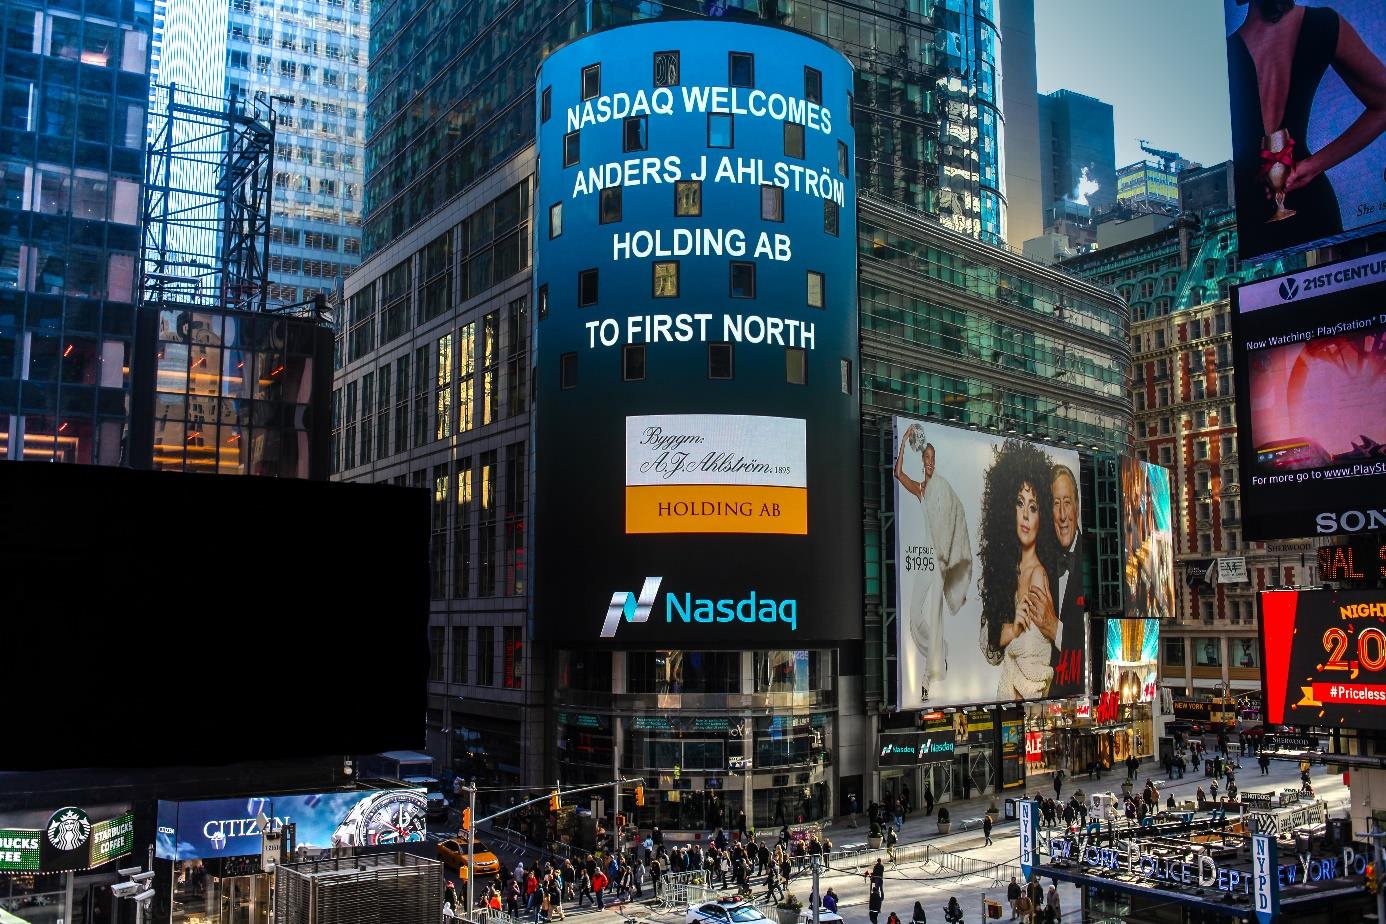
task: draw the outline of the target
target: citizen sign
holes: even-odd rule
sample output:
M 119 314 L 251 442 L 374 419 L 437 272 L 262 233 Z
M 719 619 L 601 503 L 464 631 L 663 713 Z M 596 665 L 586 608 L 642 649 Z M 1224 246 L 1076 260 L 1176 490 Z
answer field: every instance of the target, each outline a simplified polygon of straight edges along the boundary
M 213 843 L 223 843 L 230 838 L 241 837 L 260 837 L 262 832 L 256 818 L 244 818 L 240 819 L 210 820 L 203 825 L 203 836 Z M 290 818 L 287 816 L 274 818 L 276 827 L 281 827 L 289 823 Z
M 1321 535 L 1360 532 L 1370 530 L 1386 529 L 1386 509 L 1372 509 L 1368 510 L 1350 510 L 1339 512 L 1323 512 L 1316 515 L 1315 520 L 1317 533 Z

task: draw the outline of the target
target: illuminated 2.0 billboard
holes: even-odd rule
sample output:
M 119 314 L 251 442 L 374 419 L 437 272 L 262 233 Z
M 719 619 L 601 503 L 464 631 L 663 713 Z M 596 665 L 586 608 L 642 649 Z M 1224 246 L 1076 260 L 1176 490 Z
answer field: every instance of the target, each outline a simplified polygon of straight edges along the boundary
M 895 418 L 895 485 L 898 708 L 1064 697 L 1083 692 L 1085 591 L 1082 582 L 1078 453 L 905 418 Z
M 1233 334 L 1237 389 L 1241 486 L 1245 537 L 1258 540 L 1365 532 L 1386 529 L 1386 379 L 1386 253 L 1320 266 L 1239 286 L 1233 290 Z
M 1235 194 L 1241 258 L 1259 258 L 1380 231 L 1386 221 L 1386 139 L 1381 132 L 1386 109 L 1380 90 L 1386 74 L 1386 6 L 1378 0 L 1318 0 L 1312 6 L 1241 0 L 1223 0 L 1225 12 Z
M 539 69 L 535 268 L 536 334 L 536 637 L 584 647 L 792 647 L 861 637 L 861 530 L 851 66 L 838 52 L 802 34 L 747 23 L 659 20 L 596 32 L 552 52 Z
M 1277 724 L 1329 726 L 1375 730 L 1386 729 L 1386 592 L 1362 590 L 1344 591 L 1285 591 L 1261 592 L 1264 689 L 1267 722 Z

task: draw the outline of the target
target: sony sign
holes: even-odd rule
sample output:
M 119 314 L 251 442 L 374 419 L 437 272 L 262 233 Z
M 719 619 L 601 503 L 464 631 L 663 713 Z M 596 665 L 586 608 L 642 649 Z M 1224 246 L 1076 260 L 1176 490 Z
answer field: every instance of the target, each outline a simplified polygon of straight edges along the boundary
M 1348 510 L 1340 512 L 1320 512 L 1315 517 L 1316 532 L 1321 535 L 1362 532 L 1386 529 L 1386 509 L 1370 509 L 1368 510 Z

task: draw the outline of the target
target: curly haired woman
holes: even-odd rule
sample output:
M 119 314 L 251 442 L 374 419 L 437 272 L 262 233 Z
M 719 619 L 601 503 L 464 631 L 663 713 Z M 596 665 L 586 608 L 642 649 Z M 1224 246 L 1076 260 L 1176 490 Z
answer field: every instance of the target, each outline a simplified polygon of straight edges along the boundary
M 1044 562 L 1054 561 L 1057 550 L 1054 529 L 1044 521 L 1044 514 L 1051 510 L 1050 458 L 1034 444 L 1010 439 L 995 451 L 995 459 L 986 476 L 982 505 L 982 533 L 979 550 L 982 572 L 980 581 L 982 649 L 989 662 L 1002 667 L 997 693 L 998 699 L 1017 700 L 1043 697 L 1053 678 L 1052 643 L 1035 624 L 1039 614 L 1032 613 L 1028 593 L 1034 587 L 1050 597 L 1049 576 Z

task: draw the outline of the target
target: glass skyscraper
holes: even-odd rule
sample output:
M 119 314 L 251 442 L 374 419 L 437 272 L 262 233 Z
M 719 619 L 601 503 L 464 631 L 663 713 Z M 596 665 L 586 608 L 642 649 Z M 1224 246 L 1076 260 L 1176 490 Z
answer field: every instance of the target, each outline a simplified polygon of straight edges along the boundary
M 1049 215 L 1063 217 L 1065 200 L 1097 211 L 1115 205 L 1117 198 L 1117 180 L 1115 162 L 1113 108 L 1109 103 L 1069 90 L 1061 89 L 1039 97 L 1040 159 L 1043 206 Z
M 13 1 L 5 4 L 3 120 L 0 124 L 0 188 L 4 188 L 0 224 L 0 458 L 119 464 L 127 410 L 146 126 L 152 10 L 148 0 L 88 0 L 83 4 Z
M 390 244 L 534 139 L 533 72 L 546 53 L 562 43 L 593 30 L 651 17 L 711 15 L 791 27 L 822 38 L 848 56 L 856 68 L 855 116 L 858 176 L 861 188 L 938 216 L 954 229 L 992 243 L 1001 242 L 1005 231 L 1003 124 L 1000 111 L 1000 33 L 995 0 L 908 0 L 851 4 L 828 0 L 734 0 L 717 4 L 626 0 L 560 5 L 536 3 L 382 0 L 374 11 L 371 35 L 371 84 L 368 122 L 365 251 L 369 254 Z
M 273 104 L 277 115 L 269 277 L 271 303 L 304 301 L 319 291 L 330 295 L 360 259 L 367 36 L 369 0 L 162 0 L 156 12 L 155 81 L 220 97 L 251 99 L 262 92 Z

